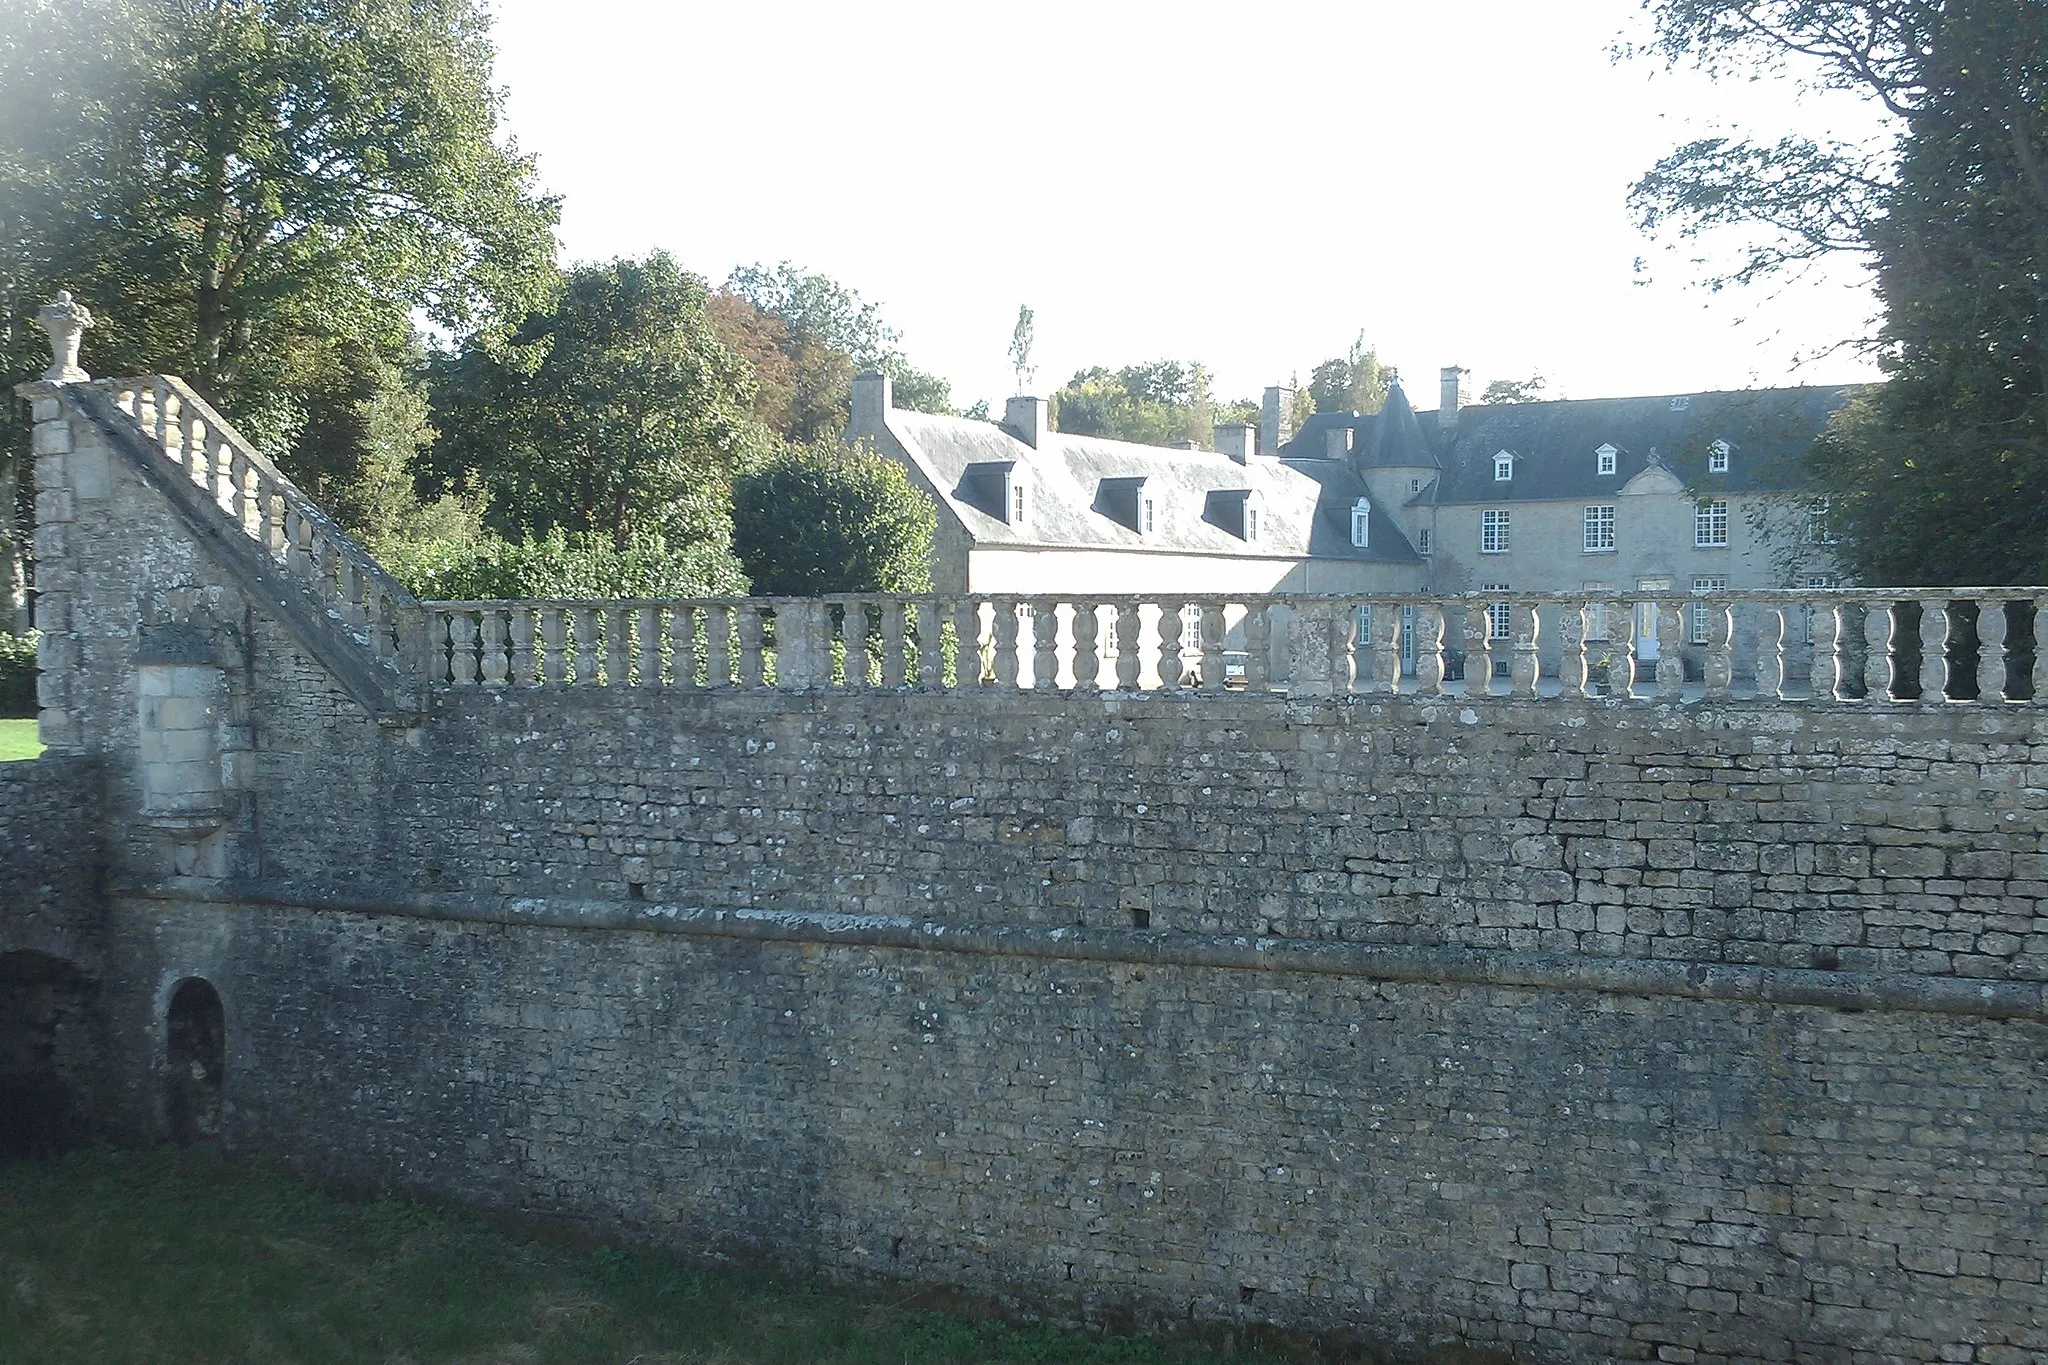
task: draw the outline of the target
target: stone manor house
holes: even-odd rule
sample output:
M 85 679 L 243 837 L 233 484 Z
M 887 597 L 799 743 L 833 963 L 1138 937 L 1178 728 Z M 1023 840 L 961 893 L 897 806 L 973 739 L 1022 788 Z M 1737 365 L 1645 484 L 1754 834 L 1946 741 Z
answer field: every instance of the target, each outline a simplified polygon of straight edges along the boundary
M 934 549 L 934 586 L 939 592 L 1244 594 L 1278 592 L 1357 594 L 1714 592 L 1837 586 L 1823 501 L 1799 499 L 1804 453 L 1852 389 L 1836 386 L 1492 405 L 1467 402 L 1465 370 L 1444 368 L 1437 411 L 1417 413 L 1397 378 L 1379 413 L 1315 413 L 1296 431 L 1286 422 L 1294 391 L 1267 389 L 1261 426 L 1216 426 L 1211 450 L 1149 446 L 1053 431 L 1044 398 L 1011 398 L 1000 424 L 896 410 L 886 375 L 857 378 L 850 433 L 905 464 L 942 509 Z M 1708 644 L 1703 610 L 1686 623 L 1688 654 Z M 1644 607 L 1635 635 L 1651 660 L 1658 645 Z M 1606 635 L 1610 624 L 1597 612 L 1589 628 Z M 1493 633 L 1509 630 L 1503 611 Z

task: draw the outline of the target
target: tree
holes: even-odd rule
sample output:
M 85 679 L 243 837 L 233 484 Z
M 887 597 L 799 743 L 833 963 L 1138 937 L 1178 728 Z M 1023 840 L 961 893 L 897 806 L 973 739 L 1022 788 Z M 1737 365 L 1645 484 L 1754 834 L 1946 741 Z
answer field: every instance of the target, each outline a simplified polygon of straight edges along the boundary
M 1637 185 L 1633 198 L 1645 226 L 1695 234 L 1719 226 L 1744 225 L 1758 232 L 1741 264 L 1722 279 L 1740 281 L 1833 252 L 1853 252 L 1873 265 L 1886 316 L 1874 349 L 1888 379 L 1836 417 L 1809 462 L 1835 556 L 1863 579 L 1904 585 L 2032 582 L 2048 568 L 2048 332 L 2048 107 L 2048 26 L 2031 0 L 1877 0 L 1872 4 L 1807 0 L 1655 0 L 1658 50 L 1669 60 L 1694 60 L 1717 72 L 1792 66 L 1815 84 L 1860 91 L 1892 117 L 1893 135 L 1868 148 L 1798 138 L 1682 147 Z
M 660 252 L 643 261 L 621 260 L 571 270 L 556 306 L 530 318 L 503 344 L 482 338 L 436 364 L 433 415 L 442 435 L 430 455 L 432 472 L 442 490 L 479 486 L 489 495 L 487 519 L 493 530 L 512 540 L 556 531 L 602 533 L 621 551 L 648 533 L 682 546 L 730 542 L 729 490 L 732 471 L 765 440 L 749 415 L 754 389 L 745 362 L 720 343 L 707 314 L 709 286 Z
M 707 300 L 707 314 L 720 341 L 750 364 L 755 382 L 754 414 L 759 422 L 781 440 L 802 443 L 836 439 L 846 426 L 854 361 L 812 336 L 795 334 L 780 317 L 759 311 L 749 300 L 725 288 Z
M 1016 377 L 1016 390 L 1019 395 L 1029 393 L 1035 378 L 1035 371 L 1030 363 L 1035 337 L 1035 317 L 1028 305 L 1020 305 L 1011 343 L 1010 354 Z
M 1308 392 L 1314 403 L 1314 411 L 1327 412 L 1353 411 L 1365 415 L 1376 413 L 1385 402 L 1392 380 L 1392 370 L 1381 363 L 1374 348 L 1368 345 L 1362 331 L 1349 348 L 1346 356 L 1327 360 L 1312 369 Z
M 500 97 L 491 84 L 487 15 L 478 0 L 98 0 L 90 5 L 31 0 L 0 10 L 0 283 L 8 383 L 40 371 L 41 339 L 25 320 L 60 285 L 96 309 L 92 367 L 109 373 L 182 372 L 294 473 L 294 445 L 307 436 L 329 446 L 341 436 L 312 430 L 326 414 L 343 417 L 365 379 L 347 368 L 404 361 L 415 314 L 461 333 L 521 314 L 552 285 L 554 202 L 534 192 L 532 163 L 497 137 Z M 9 449 L 20 452 L 24 430 L 16 417 Z
M 1488 405 L 1525 403 L 1543 401 L 1544 390 L 1548 388 L 1548 381 L 1538 373 L 1525 380 L 1511 380 L 1499 379 L 1489 382 L 1481 396 L 1481 403 Z
M 949 385 L 939 377 L 914 369 L 897 346 L 902 336 L 882 320 L 879 307 L 825 275 L 807 274 L 786 260 L 773 268 L 758 264 L 735 269 L 724 287 L 759 311 L 779 319 L 796 340 L 817 343 L 847 358 L 850 363 L 846 388 L 836 399 L 840 416 L 835 430 L 843 430 L 850 411 L 850 381 L 853 370 L 877 370 L 891 375 L 896 405 L 913 410 L 945 414 L 951 412 Z
M 781 596 L 814 596 L 831 592 L 928 592 L 930 545 L 937 523 L 932 500 L 912 483 L 903 467 L 868 447 L 822 443 L 785 447 L 741 473 L 734 483 L 735 544 L 756 594 Z
M 1158 445 L 1190 439 L 1206 447 L 1211 435 L 1213 412 L 1206 369 L 1202 365 L 1163 360 L 1112 371 L 1096 366 L 1078 372 L 1050 398 L 1053 423 L 1059 431 Z

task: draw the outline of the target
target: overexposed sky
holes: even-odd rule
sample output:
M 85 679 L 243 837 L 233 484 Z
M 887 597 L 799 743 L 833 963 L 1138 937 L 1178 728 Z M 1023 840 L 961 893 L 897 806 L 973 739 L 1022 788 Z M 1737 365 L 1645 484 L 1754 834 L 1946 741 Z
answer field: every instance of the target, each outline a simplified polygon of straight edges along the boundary
M 650 0 L 494 0 L 509 128 L 564 202 L 562 237 L 568 259 L 600 259 L 664 248 L 716 284 L 737 264 L 786 260 L 832 276 L 882 305 L 913 363 L 949 378 L 960 405 L 1014 391 L 1007 350 L 1019 303 L 1036 310 L 1038 389 L 1053 389 L 1077 368 L 1175 358 L 1208 364 L 1219 397 L 1251 396 L 1340 352 L 1362 329 L 1424 408 L 1433 406 L 1438 366 L 1465 364 L 1477 383 L 1543 372 L 1564 395 L 1587 397 L 1869 378 L 1855 353 L 1815 354 L 1869 331 L 1875 303 L 1860 270 L 1722 295 L 1699 288 L 1690 255 L 1641 238 L 1623 206 L 1629 183 L 1679 142 L 1731 126 L 1863 136 L 1875 124 L 1846 96 L 1801 96 L 1782 81 L 1720 83 L 1608 56 L 1615 39 L 1643 32 L 1637 0 L 1371 0 L 1230 5 L 1122 0 L 961 3 Z

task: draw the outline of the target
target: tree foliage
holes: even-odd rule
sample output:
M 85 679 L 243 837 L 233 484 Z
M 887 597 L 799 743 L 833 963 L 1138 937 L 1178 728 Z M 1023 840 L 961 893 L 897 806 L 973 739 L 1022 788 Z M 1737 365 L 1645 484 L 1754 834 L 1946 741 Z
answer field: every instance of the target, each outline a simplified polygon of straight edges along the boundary
M 913 484 L 903 467 L 867 447 L 822 443 L 785 447 L 739 474 L 734 487 L 735 540 L 739 558 L 759 595 L 806 596 L 843 592 L 922 592 L 930 589 L 929 560 L 937 513 L 930 498 Z
M 402 543 L 383 556 L 385 566 L 421 600 L 456 600 L 646 598 L 745 595 L 748 583 L 727 546 L 709 540 L 680 545 L 657 533 L 638 534 L 621 547 L 608 535 L 589 532 L 566 533 L 558 527 L 542 537 L 510 541 L 489 532 Z
M 1482 393 L 1480 402 L 1487 405 L 1530 403 L 1544 400 L 1549 383 L 1541 374 L 1536 374 L 1525 380 L 1498 379 L 1490 381 Z
M 621 551 L 649 532 L 681 545 L 729 541 L 728 492 L 733 471 L 762 438 L 749 416 L 753 385 L 745 363 L 718 339 L 707 312 L 709 286 L 659 252 L 644 261 L 622 260 L 572 269 L 555 306 L 526 320 L 504 344 L 480 338 L 435 366 L 433 403 L 441 436 L 431 454 L 432 469 L 443 490 L 479 487 L 488 495 L 487 523 L 512 541 L 556 531 L 603 533 Z
M 817 344 L 848 359 L 847 382 L 836 398 L 839 416 L 835 430 L 843 430 L 850 410 L 850 378 L 855 371 L 875 370 L 891 375 L 896 405 L 914 411 L 951 414 L 949 386 L 944 380 L 913 368 L 899 348 L 902 335 L 883 321 L 879 306 L 861 298 L 856 292 L 821 274 L 806 273 L 787 260 L 773 267 L 757 264 L 735 269 L 724 287 L 763 314 L 777 318 L 797 344 Z M 814 439 L 797 433 L 797 440 Z
M 1206 447 L 1211 436 L 1213 411 L 1207 372 L 1201 364 L 1162 360 L 1112 371 L 1100 366 L 1079 371 L 1050 397 L 1051 414 L 1056 430 L 1160 446 L 1188 439 Z
M 1376 413 L 1385 402 L 1392 379 L 1392 370 L 1380 362 L 1375 348 L 1369 346 L 1362 331 L 1344 356 L 1325 360 L 1311 371 L 1308 391 L 1317 412 L 1353 411 L 1365 415 Z

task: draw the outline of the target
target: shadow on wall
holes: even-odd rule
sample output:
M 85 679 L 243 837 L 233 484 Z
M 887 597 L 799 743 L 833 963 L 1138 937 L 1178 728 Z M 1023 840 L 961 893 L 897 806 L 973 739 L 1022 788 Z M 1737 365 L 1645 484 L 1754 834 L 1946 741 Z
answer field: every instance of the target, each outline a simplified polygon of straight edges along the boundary
M 181 981 L 173 994 L 167 1017 L 167 1065 L 166 1115 L 172 1140 L 183 1146 L 218 1142 L 221 1127 L 225 1040 L 224 1013 L 220 998 L 212 985 L 199 977 Z
M 88 1116 L 81 1079 L 90 1074 L 94 1051 L 88 1030 L 94 983 L 71 963 L 39 952 L 0 952 L 0 1158 L 41 1157 L 75 1146 L 87 1136 Z

